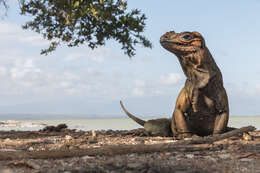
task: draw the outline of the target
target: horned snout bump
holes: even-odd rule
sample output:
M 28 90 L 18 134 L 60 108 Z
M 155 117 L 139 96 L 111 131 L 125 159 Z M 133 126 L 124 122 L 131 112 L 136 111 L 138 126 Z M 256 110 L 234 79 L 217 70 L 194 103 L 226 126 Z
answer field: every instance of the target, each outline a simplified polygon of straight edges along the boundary
M 173 31 L 169 31 L 171 32 L 166 32 L 165 34 L 160 37 L 160 43 L 162 43 L 169 40 L 170 38 L 171 40 L 172 35 L 176 33 Z

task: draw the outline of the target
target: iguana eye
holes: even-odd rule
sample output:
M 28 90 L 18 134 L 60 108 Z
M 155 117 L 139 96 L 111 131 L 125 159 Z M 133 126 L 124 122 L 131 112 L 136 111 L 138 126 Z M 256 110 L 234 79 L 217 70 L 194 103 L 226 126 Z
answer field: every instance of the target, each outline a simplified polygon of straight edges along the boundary
M 186 40 L 190 40 L 191 38 L 192 37 L 188 34 L 186 34 L 182 36 L 182 39 Z

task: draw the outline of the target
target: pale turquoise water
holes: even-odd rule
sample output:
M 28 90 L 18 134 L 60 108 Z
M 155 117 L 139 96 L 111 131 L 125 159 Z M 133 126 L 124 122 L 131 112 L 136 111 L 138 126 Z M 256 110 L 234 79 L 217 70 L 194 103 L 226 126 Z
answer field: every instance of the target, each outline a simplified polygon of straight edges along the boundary
M 36 124 L 43 123 L 49 125 L 55 125 L 63 123 L 67 124 L 71 129 L 90 130 L 100 130 L 104 129 L 105 130 L 109 129 L 116 130 L 128 130 L 142 127 L 130 119 L 126 118 L 99 118 L 97 119 L 85 119 L 63 120 L 23 120 L 19 121 L 18 120 L 19 124 L 18 126 L 6 127 L 1 127 L 0 125 L 0 130 L 38 130 L 44 127 Z M 251 117 L 249 116 L 241 116 L 237 117 L 230 117 L 229 123 L 228 126 L 235 127 L 239 128 L 240 127 L 251 125 L 255 126 L 259 131 L 260 129 L 260 116 Z M 33 125 L 31 124 L 34 123 Z

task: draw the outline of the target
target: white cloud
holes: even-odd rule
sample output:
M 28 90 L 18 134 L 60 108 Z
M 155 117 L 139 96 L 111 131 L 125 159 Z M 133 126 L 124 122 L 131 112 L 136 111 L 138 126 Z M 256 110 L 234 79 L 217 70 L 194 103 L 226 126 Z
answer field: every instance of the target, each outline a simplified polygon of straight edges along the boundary
M 260 95 L 260 84 L 257 84 L 255 88 L 255 93 L 258 95 Z
M 168 95 L 169 93 L 173 93 L 173 90 L 176 90 L 175 86 L 179 86 L 181 80 L 182 81 L 183 80 L 182 75 L 177 73 L 169 73 L 169 74 L 158 76 L 159 77 L 153 76 L 153 80 L 149 79 L 145 79 L 141 80 L 140 79 L 136 80 L 133 81 L 133 85 L 132 94 L 135 96 L 143 96 L 141 97 L 150 96 L 157 96 Z
M 0 33 L 0 35 L 7 35 L 11 33 L 16 33 L 14 34 L 18 35 L 17 32 L 18 31 L 23 28 L 18 27 L 18 25 L 9 23 L 0 23 L 1 28 Z
M 16 24 L 10 23 L 0 23 L 0 29 L 1 27 L 0 33 L 1 41 L 0 39 L 0 44 L 6 45 L 8 43 L 17 43 L 26 44 L 32 46 L 45 46 L 49 45 L 49 42 L 46 40 L 42 38 L 42 36 L 37 33 L 35 33 L 32 31 L 23 30 L 21 27 Z
M 92 61 L 99 63 L 100 63 L 104 62 L 104 58 L 101 56 L 96 56 L 94 55 L 93 57 L 93 55 L 89 57 Z
M 78 60 L 82 58 L 84 58 L 84 54 L 80 53 L 73 53 L 75 54 L 70 54 L 65 57 L 64 60 L 64 61 L 69 62 Z
M 48 95 L 71 94 L 73 90 L 82 92 L 82 86 L 79 82 L 81 78 L 80 76 L 71 72 L 67 72 L 49 71 L 49 69 L 45 69 L 40 67 L 38 63 L 37 63 L 31 59 L 23 59 L 21 56 L 20 59 L 16 59 L 15 61 L 11 61 L 7 67 L 0 66 L 0 80 L 5 82 L 0 87 L 0 94 L 9 95 L 17 95 L 15 94 L 24 95 L 34 95 L 43 96 Z
M 6 75 L 7 71 L 7 69 L 5 67 L 1 66 L 0 67 L 0 75 Z
M 29 35 L 33 33 L 30 33 L 26 32 L 25 31 L 24 36 L 18 37 L 18 41 L 22 43 L 29 44 L 31 44 L 39 46 L 48 46 L 49 44 L 50 43 L 46 40 L 41 37 L 43 36 L 36 33 L 34 33 L 38 35 Z
M 107 48 L 101 47 L 97 49 L 95 49 L 93 50 L 89 48 L 85 48 L 84 51 L 85 52 L 76 53 L 72 53 L 66 56 L 64 59 L 65 62 L 70 62 L 84 60 L 90 60 L 97 63 L 103 63 L 105 58 L 111 55 L 110 51 Z
M 140 87 L 145 87 L 146 84 L 144 80 L 136 80 L 134 81 L 135 85 L 135 86 Z
M 133 89 L 133 92 L 132 92 L 134 96 L 144 96 L 145 92 L 144 94 L 144 89 L 142 88 L 137 88 L 137 87 Z
M 115 99 L 132 96 L 139 97 L 165 95 L 170 93 L 181 78 L 176 74 L 168 74 L 161 76 L 159 75 L 155 76 L 148 73 L 140 75 L 140 72 L 130 70 L 134 64 L 129 63 L 128 59 L 124 60 L 113 55 L 116 54 L 109 49 L 104 47 L 93 50 L 86 47 L 76 48 L 72 51 L 62 48 L 49 57 L 34 55 L 31 51 L 35 45 L 41 46 L 47 44 L 41 37 L 35 33 L 23 30 L 17 25 L 6 23 L 0 23 L 0 36 L 1 38 L 0 43 L 4 47 L 0 47 L 1 51 L 0 60 L 0 80 L 4 82 L 0 86 L 0 96 L 5 96 L 2 98 L 16 98 L 8 102 L 14 104 L 18 103 L 17 98 L 24 103 L 27 97 L 28 102 L 41 101 L 47 98 L 61 98 L 67 96 L 75 98 L 80 97 L 90 97 Z M 5 99 L 1 99 L 0 105 L 7 103 Z M 28 45 L 28 48 L 19 47 L 24 44 Z M 120 64 L 118 68 L 117 61 Z
M 178 82 L 182 80 L 182 75 L 178 73 L 169 73 L 169 74 L 161 76 L 160 78 L 160 82 L 163 84 L 168 85 L 174 85 L 178 83 Z
M 109 49 L 104 47 L 100 47 L 99 49 L 94 50 L 90 49 L 86 50 L 87 52 L 87 58 L 89 58 L 93 61 L 98 63 L 102 63 L 104 62 L 104 58 L 107 57 L 111 56 L 111 51 L 109 51 Z
M 78 81 L 82 78 L 81 77 L 77 75 L 72 73 L 73 72 L 65 72 L 64 75 L 64 79 L 71 81 Z
M 92 76 L 95 77 L 100 76 L 102 73 L 91 67 L 87 68 L 87 74 Z
M 20 60 L 16 60 L 14 63 L 13 67 L 10 68 L 10 72 L 11 76 L 13 79 L 22 78 L 26 76 L 28 74 L 33 74 L 34 77 L 35 75 L 36 74 L 41 72 L 41 70 L 37 67 L 35 67 L 34 63 L 33 65 L 33 60 L 29 59 L 23 62 Z
M 1 38 L 0 43 L 8 48 L 2 47 L 1 49 L 0 62 L 0 80 L 4 82 L 0 86 L 0 95 L 7 97 L 32 98 L 30 101 L 39 100 L 37 101 L 50 97 L 62 97 L 67 95 L 76 97 L 79 96 L 95 96 L 106 95 L 108 94 L 113 96 L 117 90 L 113 84 L 109 82 L 109 79 L 103 75 L 102 71 L 96 67 L 90 67 L 94 63 L 89 63 L 89 59 L 97 65 L 103 62 L 105 57 L 109 56 L 109 49 L 105 48 L 97 49 L 93 51 L 90 49 L 80 49 L 81 52 L 70 53 L 68 56 L 51 56 L 46 57 L 42 56 L 38 57 L 30 57 L 32 56 L 29 50 L 21 48 L 19 43 L 25 43 L 31 46 L 39 43 L 43 45 L 41 37 L 30 32 L 24 31 L 21 28 L 14 24 L 4 23 L 0 23 L 1 30 L 0 31 L 0 36 Z M 11 100 L 12 104 L 16 104 L 16 100 Z M 0 104 L 5 103 L 5 100 L 0 100 Z
M 59 84 L 61 88 L 67 88 L 71 87 L 71 83 L 67 81 L 61 81 Z
M 134 87 L 132 93 L 134 96 L 144 96 L 145 94 L 146 84 L 144 80 L 135 80 L 134 83 Z
M 142 76 L 133 71 L 127 74 L 128 79 L 126 79 L 125 73 L 122 73 L 122 69 L 116 67 L 110 71 L 109 68 L 113 67 L 109 61 L 104 61 L 104 59 L 111 59 L 113 56 L 113 52 L 106 48 L 99 48 L 95 50 L 81 48 L 67 54 L 64 51 L 62 55 L 43 57 L 45 56 L 33 57 L 30 53 L 26 54 L 27 50 L 16 49 L 16 47 L 9 49 L 0 55 L 0 80 L 5 81 L 3 85 L 0 85 L 0 95 L 11 96 L 19 96 L 21 98 L 29 97 L 37 100 L 41 100 L 45 98 L 57 98 L 65 96 L 82 97 L 82 96 L 115 98 L 133 96 L 140 97 L 164 95 L 169 94 L 169 92 L 175 89 L 172 87 L 176 85 L 181 78 L 178 74 L 167 74 L 160 76 L 152 76 L 152 79 Z M 104 65 L 108 65 L 108 68 L 104 70 Z M 0 100 L 0 104 L 5 101 L 4 100 Z M 115 76 L 115 73 L 121 74 Z M 127 66 L 128 62 L 123 65 Z M 121 61 L 120 61 L 120 63 L 126 63 Z M 132 63 L 128 68 L 133 65 Z

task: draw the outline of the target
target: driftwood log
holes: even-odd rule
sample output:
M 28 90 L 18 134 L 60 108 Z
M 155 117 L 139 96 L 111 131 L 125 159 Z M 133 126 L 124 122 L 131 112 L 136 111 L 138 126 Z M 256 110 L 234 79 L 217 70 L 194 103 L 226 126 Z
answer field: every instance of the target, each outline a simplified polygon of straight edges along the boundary
M 159 144 L 145 145 L 146 144 L 130 145 L 125 145 L 107 146 L 95 148 L 91 148 L 82 150 L 76 149 L 78 150 L 50 151 L 20 151 L 4 152 L 0 152 L 0 160 L 4 160 L 35 159 L 56 159 L 70 157 L 80 157 L 88 155 L 88 156 L 105 155 L 127 154 L 132 153 L 150 153 L 152 152 L 183 151 L 183 152 L 192 151 L 213 150 L 218 148 L 208 144 L 240 134 L 247 132 L 254 131 L 256 128 L 252 126 L 249 126 L 238 129 L 222 134 L 206 137 L 199 137 L 195 139 L 185 140 L 180 140 L 176 142 Z M 205 145 L 191 145 L 193 144 L 207 144 Z
M 234 136 L 248 132 L 256 130 L 257 129 L 253 126 L 246 126 L 248 127 L 243 127 L 239 129 L 237 129 L 221 134 L 216 134 L 212 136 L 202 137 L 197 138 L 188 140 L 180 140 L 175 143 L 176 144 L 198 144 L 211 143 L 228 138 Z

